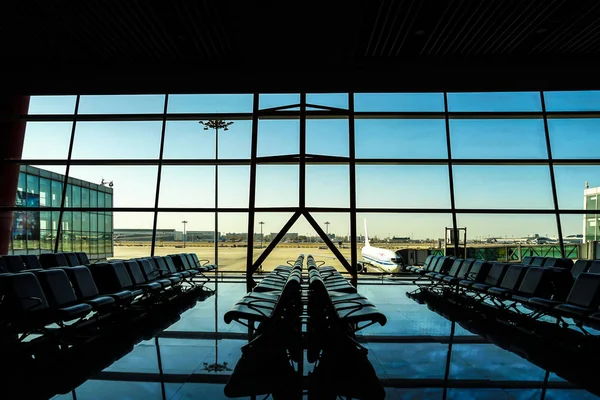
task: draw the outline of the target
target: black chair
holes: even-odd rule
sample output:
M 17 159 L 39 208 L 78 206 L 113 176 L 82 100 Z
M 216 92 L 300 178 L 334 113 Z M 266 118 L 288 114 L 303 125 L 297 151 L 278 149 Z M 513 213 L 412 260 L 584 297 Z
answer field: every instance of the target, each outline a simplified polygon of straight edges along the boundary
M 0 256 L 0 273 L 6 273 L 10 272 L 2 256 Z
M 580 273 L 564 303 L 543 298 L 533 297 L 528 300 L 528 304 L 532 307 L 552 315 L 557 315 L 563 317 L 578 319 L 580 320 L 596 312 L 600 306 L 600 274 Z
M 137 297 L 145 292 L 141 289 L 134 289 L 134 285 L 125 266 L 119 262 L 114 263 L 103 263 L 91 264 L 89 268 L 100 293 L 114 298 L 118 305 L 125 305 L 129 304 Z
M 63 268 L 71 283 L 78 300 L 83 303 L 89 304 L 93 309 L 95 311 L 102 313 L 112 310 L 115 303 L 115 298 L 108 296 L 102 296 L 99 291 L 95 283 L 92 275 L 89 269 L 85 266 L 75 266 L 77 267 Z
M 522 259 L 522 264 L 526 265 L 530 265 L 533 260 L 534 257 L 530 256 L 527 256 Z
M 135 260 L 129 260 L 124 262 L 123 262 L 128 272 L 133 283 L 135 288 L 143 290 L 150 293 L 157 293 L 161 292 L 163 287 L 160 282 L 151 282 L 147 281 L 146 277 L 142 271 L 139 263 Z
M 591 263 L 591 260 L 579 259 L 574 263 L 574 264 L 573 268 L 571 270 L 571 274 L 575 280 L 577 278 L 579 274 L 586 272 L 587 272 L 589 267 Z
M 68 265 L 72 267 L 81 265 L 78 256 L 73 252 L 65 252 L 63 253 L 68 263 Z
M 43 289 L 51 309 L 54 309 L 61 320 L 68 321 L 84 317 L 88 314 L 93 311 L 93 307 L 89 304 L 83 303 L 78 300 L 70 281 L 65 271 L 59 267 L 47 270 L 42 270 L 35 273 Z
M 467 278 L 469 272 L 470 272 L 471 268 L 476 261 L 475 259 L 467 259 L 462 262 L 459 270 L 454 277 L 449 275 L 445 276 L 442 280 L 444 284 L 454 285 L 458 284 L 458 282 Z
M 37 256 L 33 255 L 22 255 L 21 257 L 25 265 L 27 270 L 39 270 L 43 269 L 43 268 Z
M 147 283 L 157 282 L 164 288 L 171 287 L 174 283 L 168 279 L 162 279 L 160 271 L 147 259 L 136 259 L 135 261 L 138 263 Z
M 525 304 L 529 298 L 536 297 L 549 299 L 553 295 L 552 276 L 552 271 L 549 269 L 541 267 L 529 267 L 517 291 L 511 295 L 511 299 Z
M 89 265 L 90 263 L 90 261 L 86 253 L 84 252 L 77 252 L 75 253 L 79 261 L 79 265 Z
M 64 254 L 60 253 L 42 253 L 39 257 L 39 261 L 44 269 L 63 266 L 67 267 L 70 266 Z
M 18 273 L 26 270 L 26 266 L 21 256 L 17 255 L 7 255 L 1 256 L 6 266 L 7 272 Z
M 506 263 L 501 263 L 497 262 L 492 264 L 488 274 L 483 283 L 474 283 L 470 288 L 478 292 L 485 293 L 491 287 L 498 286 L 503 279 L 508 268 L 509 268 L 510 264 Z
M 472 284 L 479 283 L 483 283 L 487 276 L 491 267 L 490 263 L 484 260 L 476 260 L 472 265 L 470 270 L 465 279 L 458 282 L 459 286 L 465 288 L 470 288 Z
M 587 272 L 592 273 L 600 274 L 600 261 L 591 261 Z
M 544 257 L 533 257 L 533 259 L 531 265 L 541 267 L 546 262 L 546 258 Z
M 511 297 L 513 293 L 517 291 L 522 282 L 525 275 L 529 267 L 528 265 L 516 264 L 511 264 L 508 268 L 501 281 L 498 286 L 488 288 L 486 293 L 502 298 L 507 298 Z

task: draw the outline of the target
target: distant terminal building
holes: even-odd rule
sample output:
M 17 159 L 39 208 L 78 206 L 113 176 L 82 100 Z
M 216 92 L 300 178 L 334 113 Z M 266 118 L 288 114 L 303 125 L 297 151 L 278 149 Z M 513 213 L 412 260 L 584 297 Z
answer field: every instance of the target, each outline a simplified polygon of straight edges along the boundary
M 120 242 L 137 242 L 152 241 L 152 229 L 115 229 L 114 232 L 116 240 Z M 175 229 L 157 229 L 156 236 L 156 243 L 165 242 L 183 241 L 184 237 L 183 232 Z M 214 241 L 214 231 L 187 231 L 185 235 L 187 242 L 199 242 Z
M 298 241 L 299 239 L 299 235 L 298 233 L 294 233 L 288 232 L 283 236 L 282 241 Z M 270 233 L 269 237 L 268 235 L 268 240 L 272 240 L 276 237 L 278 233 Z M 265 240 L 267 239 L 267 235 L 265 235 Z
M 65 176 L 57 173 L 30 166 L 22 165 L 20 169 L 15 206 L 41 208 L 41 210 L 25 211 L 14 211 L 13 222 L 9 254 L 37 254 L 54 251 L 60 222 L 61 231 L 58 246 L 58 251 L 83 251 L 92 259 L 102 259 L 114 256 L 113 241 L 113 211 L 69 211 L 69 208 L 113 208 L 113 188 L 69 177 L 67 181 L 66 192 L 64 188 Z M 60 207 L 64 204 L 65 210 L 61 220 L 59 211 L 43 211 L 44 207 Z M 63 203 L 63 190 L 65 194 Z
M 600 236 L 600 214 L 584 214 L 583 229 L 583 237 L 586 242 L 599 240 Z M 589 189 L 588 184 L 586 181 L 586 187 L 584 190 L 584 210 L 599 210 L 599 206 L 598 204 L 600 192 L 600 187 L 590 188 Z
M 190 242 L 194 242 L 213 241 L 214 239 L 214 231 L 187 231 L 186 234 L 186 240 Z M 218 231 L 218 236 L 219 240 L 221 239 L 221 235 Z
M 122 242 L 137 242 L 152 241 L 153 229 L 116 229 L 114 230 L 115 240 Z M 164 241 L 181 241 L 183 237 L 182 232 L 171 229 L 157 229 L 156 236 L 157 241 L 163 240 Z

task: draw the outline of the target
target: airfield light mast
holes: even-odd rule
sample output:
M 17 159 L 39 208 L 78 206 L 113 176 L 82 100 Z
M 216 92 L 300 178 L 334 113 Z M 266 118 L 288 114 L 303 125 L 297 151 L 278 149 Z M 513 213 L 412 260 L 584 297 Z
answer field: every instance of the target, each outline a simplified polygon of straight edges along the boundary
M 219 128 L 227 131 L 229 126 L 233 124 L 233 121 L 227 121 L 219 119 L 214 119 L 210 120 L 204 121 L 199 121 L 200 124 L 204 126 L 204 130 L 215 129 L 215 160 L 218 161 L 218 148 Z M 214 189 L 215 195 L 215 220 L 214 226 L 215 264 L 215 275 L 217 274 L 218 268 L 218 213 L 216 210 L 218 207 L 218 165 L 215 165 L 215 185 Z
M 326 234 L 328 238 L 329 236 L 329 227 L 330 223 L 331 222 L 327 221 L 324 223 L 326 226 Z
M 261 236 L 261 250 L 263 247 L 263 242 L 264 238 L 263 233 L 263 226 L 265 223 L 266 222 L 260 221 L 259 224 L 260 224 Z
M 215 295 L 218 296 L 218 215 L 218 150 L 219 128 L 227 131 L 229 126 L 233 124 L 233 121 L 225 121 L 221 119 L 211 119 L 213 120 L 199 121 L 199 124 L 203 125 L 204 130 L 215 129 L 215 177 L 214 188 L 215 202 L 214 241 L 215 284 Z M 220 364 L 218 362 L 218 340 L 216 336 L 215 341 L 215 363 L 207 367 L 210 369 L 218 371 L 227 370 L 227 366 L 226 363 Z M 215 329 L 218 330 L 217 311 L 218 299 L 215 297 Z
M 183 226 L 183 248 L 186 248 L 186 224 L 189 222 L 184 220 L 183 222 L 182 220 Z

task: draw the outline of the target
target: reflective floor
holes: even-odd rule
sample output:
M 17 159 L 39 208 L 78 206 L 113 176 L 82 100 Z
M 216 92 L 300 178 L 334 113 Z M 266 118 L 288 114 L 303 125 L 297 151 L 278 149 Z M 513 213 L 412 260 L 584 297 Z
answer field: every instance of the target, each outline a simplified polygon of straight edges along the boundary
M 451 328 L 451 322 L 406 297 L 405 293 L 416 287 L 379 279 L 359 282 L 359 292 L 371 300 L 389 318 L 386 326 L 371 326 L 360 332 L 359 340 L 369 351 L 369 358 L 386 390 L 388 399 L 443 399 L 443 386 L 447 385 L 447 399 L 596 399 L 599 397 L 577 388 L 551 373 L 546 386 L 544 382 L 546 371 L 516 355 L 489 343 L 456 325 L 448 371 L 446 370 Z M 246 292 L 245 283 L 224 281 L 218 283 L 217 295 L 209 298 L 182 314 L 181 319 L 155 338 L 138 344 L 134 350 L 79 387 L 74 392 L 53 397 L 59 399 L 95 400 L 100 399 L 162 400 L 199 399 L 224 399 L 223 389 L 228 377 L 241 355 L 241 347 L 247 343 L 247 328 L 237 323 L 225 324 L 222 317 Z

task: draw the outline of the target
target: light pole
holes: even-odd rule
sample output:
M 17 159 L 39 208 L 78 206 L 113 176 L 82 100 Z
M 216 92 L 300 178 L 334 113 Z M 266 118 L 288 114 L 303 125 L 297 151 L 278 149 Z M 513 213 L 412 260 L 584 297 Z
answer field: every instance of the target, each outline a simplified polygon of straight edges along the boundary
M 328 221 L 327 220 L 324 224 L 326 225 L 326 235 L 329 239 L 329 226 L 330 222 Z
M 263 238 L 264 240 L 263 231 L 263 225 L 266 223 L 262 221 L 260 221 L 259 224 L 260 224 L 261 236 L 261 250 L 263 247 Z
M 218 161 L 218 140 L 219 136 L 218 133 L 221 128 L 227 132 L 229 126 L 234 123 L 231 121 L 228 122 L 220 119 L 212 119 L 214 120 L 203 121 L 199 121 L 200 124 L 204 126 L 204 130 L 215 129 L 215 156 L 216 164 Z M 214 224 L 215 228 L 214 234 L 215 256 L 215 278 L 217 273 L 218 267 L 218 212 L 216 211 L 218 207 L 218 166 L 219 165 L 215 164 L 215 184 L 214 188 L 215 194 L 215 222 Z
M 182 221 L 183 225 L 183 248 L 186 248 L 186 224 L 189 222 L 187 221 Z

